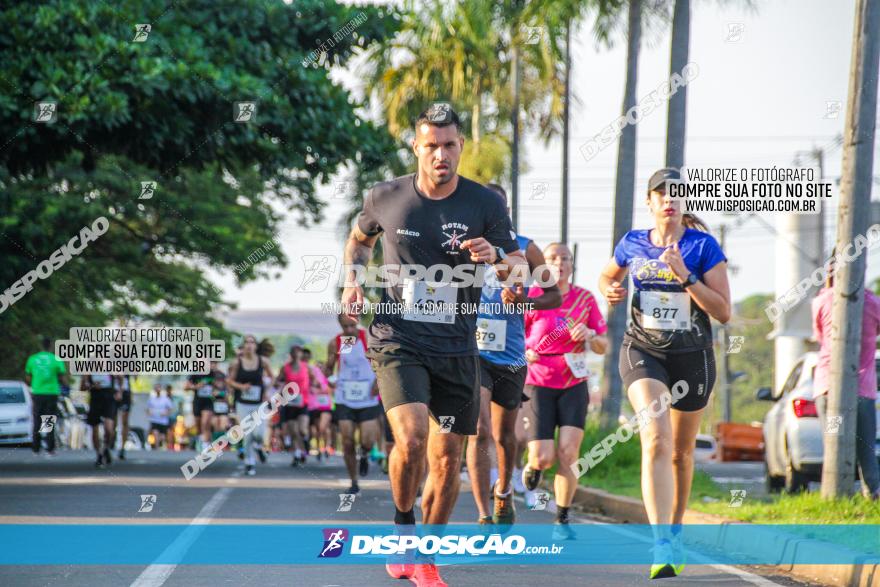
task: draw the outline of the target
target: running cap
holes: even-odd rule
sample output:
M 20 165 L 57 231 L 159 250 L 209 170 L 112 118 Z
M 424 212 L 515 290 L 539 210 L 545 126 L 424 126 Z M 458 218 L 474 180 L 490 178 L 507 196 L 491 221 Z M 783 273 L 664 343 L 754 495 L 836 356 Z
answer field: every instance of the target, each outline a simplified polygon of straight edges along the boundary
M 659 187 L 663 186 L 668 182 L 681 182 L 682 180 L 679 170 L 672 168 L 662 168 L 654 173 L 650 178 L 648 184 L 648 190 L 649 192 L 657 190 Z
M 435 102 L 427 109 L 420 114 L 416 120 L 415 125 L 417 128 L 420 124 L 427 123 L 436 126 L 446 126 L 452 124 L 461 129 L 461 122 L 459 117 L 449 103 L 443 102 Z

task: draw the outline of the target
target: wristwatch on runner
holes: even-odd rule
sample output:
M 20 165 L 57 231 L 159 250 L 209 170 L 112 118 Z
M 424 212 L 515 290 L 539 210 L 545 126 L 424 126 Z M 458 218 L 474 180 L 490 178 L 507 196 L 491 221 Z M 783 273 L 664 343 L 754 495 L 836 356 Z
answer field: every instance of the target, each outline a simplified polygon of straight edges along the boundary
M 687 278 L 683 283 L 683 288 L 687 289 L 689 287 L 696 284 L 699 281 L 697 277 L 694 273 L 690 273 Z
M 500 261 L 507 259 L 508 255 L 505 252 L 502 247 L 498 246 L 500 247 L 495 247 L 497 257 L 495 261 L 496 264 Z

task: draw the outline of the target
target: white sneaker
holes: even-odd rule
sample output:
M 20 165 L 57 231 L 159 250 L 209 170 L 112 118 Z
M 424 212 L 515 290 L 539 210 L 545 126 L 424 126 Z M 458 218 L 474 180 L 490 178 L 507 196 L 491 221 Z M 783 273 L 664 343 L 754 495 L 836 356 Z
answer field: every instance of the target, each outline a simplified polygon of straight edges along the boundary
M 511 480 L 512 482 L 514 492 L 521 494 L 527 493 L 522 481 L 522 468 L 514 468 Z
M 526 504 L 530 509 L 534 507 L 537 502 L 536 492 L 527 490 L 523 486 L 523 491 L 524 499 Z

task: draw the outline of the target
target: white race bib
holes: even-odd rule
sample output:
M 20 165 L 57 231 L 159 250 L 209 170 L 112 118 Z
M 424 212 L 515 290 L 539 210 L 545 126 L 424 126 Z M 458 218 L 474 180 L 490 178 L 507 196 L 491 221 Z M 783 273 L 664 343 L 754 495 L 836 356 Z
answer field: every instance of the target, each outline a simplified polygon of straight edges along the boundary
M 201 398 L 207 398 L 212 397 L 212 392 L 213 390 L 212 385 L 208 384 L 209 385 L 203 385 L 198 388 L 197 392 L 197 396 Z
M 577 378 L 588 378 L 589 372 L 586 361 L 587 357 L 587 352 L 581 352 L 579 353 L 565 353 L 564 357 L 573 375 Z
M 451 324 L 455 322 L 455 303 L 457 299 L 457 290 L 451 285 L 442 285 L 432 286 L 423 281 L 416 281 L 405 278 L 402 291 L 405 308 L 402 316 L 404 320 L 424 322 Z
M 229 404 L 224 400 L 218 400 L 213 403 L 214 413 L 217 414 L 228 414 L 229 410 Z
M 343 400 L 349 402 L 361 402 L 369 399 L 370 394 L 372 387 L 372 382 L 368 380 L 364 381 L 358 381 L 349 380 L 340 382 Z
M 262 390 L 261 386 L 255 385 L 250 385 L 247 390 L 244 390 L 241 395 L 241 399 L 244 401 L 256 402 L 262 400 Z
M 477 320 L 477 328 L 476 335 L 477 345 L 480 350 L 493 351 L 504 351 L 506 347 L 506 329 L 507 323 L 505 320 L 481 318 Z
M 316 404 L 320 407 L 331 407 L 331 397 L 326 394 L 321 394 L 316 396 Z
M 691 326 L 690 305 L 690 295 L 686 292 L 640 291 L 641 309 L 643 317 L 643 327 L 648 329 L 665 330 L 690 330 Z
M 304 406 L 304 399 L 302 393 L 297 392 L 293 397 L 287 405 L 291 407 L 295 407 L 300 408 Z

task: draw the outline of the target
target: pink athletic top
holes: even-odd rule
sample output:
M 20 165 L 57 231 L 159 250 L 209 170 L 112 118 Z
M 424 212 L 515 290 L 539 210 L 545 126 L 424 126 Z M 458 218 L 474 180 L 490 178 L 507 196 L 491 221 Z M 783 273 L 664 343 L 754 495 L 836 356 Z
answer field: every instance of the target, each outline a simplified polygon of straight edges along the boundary
M 329 382 L 321 370 L 316 366 L 311 366 L 312 382 L 316 381 L 322 392 L 321 394 L 313 393 L 309 394 L 307 405 L 309 410 L 327 411 L 332 409 L 332 397 L 329 393 L 330 387 Z
M 875 363 L 875 350 L 877 337 L 880 333 L 880 298 L 870 291 L 866 290 L 862 318 L 861 350 L 859 360 L 859 383 L 858 396 L 876 400 L 877 394 L 877 379 Z M 813 384 L 813 393 L 814 397 L 827 393 L 829 386 L 831 350 L 831 317 L 833 297 L 833 289 L 827 287 L 822 289 L 812 301 L 812 310 L 814 335 L 820 346 Z
M 586 380 L 586 377 L 575 377 L 564 354 L 568 353 L 581 353 L 585 351 L 585 345 L 583 341 L 575 343 L 570 339 L 569 328 L 580 322 L 600 335 L 606 332 L 607 326 L 594 297 L 590 292 L 572 284 L 560 307 L 548 310 L 533 310 L 525 312 L 526 349 L 531 349 L 539 354 L 539 360 L 529 364 L 526 384 L 557 389 L 564 389 Z M 537 287 L 532 287 L 527 295 L 531 298 L 539 296 L 544 291 Z
M 283 368 L 284 377 L 287 383 L 294 382 L 299 387 L 302 400 L 298 399 L 294 399 L 289 405 L 299 407 L 306 407 L 310 396 L 310 382 L 308 365 L 304 361 L 300 361 L 298 372 L 293 372 L 291 363 L 288 361 Z

